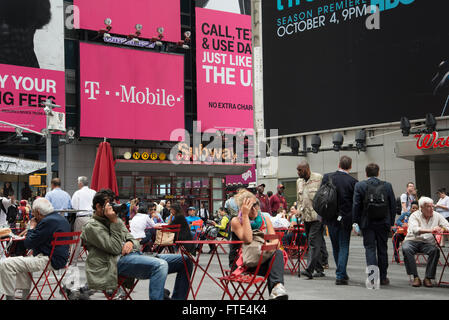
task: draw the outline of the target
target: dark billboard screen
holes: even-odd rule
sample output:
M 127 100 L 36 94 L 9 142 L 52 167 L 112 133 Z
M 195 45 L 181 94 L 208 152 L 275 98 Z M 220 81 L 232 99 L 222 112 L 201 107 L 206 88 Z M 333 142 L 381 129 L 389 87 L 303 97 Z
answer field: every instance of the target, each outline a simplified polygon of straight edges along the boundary
M 449 29 L 447 25 L 447 1 L 403 0 L 263 0 L 264 104 L 265 128 L 270 129 L 279 129 L 280 134 L 296 133 L 399 121 L 402 115 L 411 119 L 424 118 L 426 113 L 432 113 L 436 116 L 441 116 L 449 91 L 448 85 L 437 87 L 448 71 L 447 65 L 439 66 L 444 61 L 449 60 Z M 371 5 L 377 5 L 380 11 L 373 13 Z M 449 107 L 444 114 L 449 115 Z

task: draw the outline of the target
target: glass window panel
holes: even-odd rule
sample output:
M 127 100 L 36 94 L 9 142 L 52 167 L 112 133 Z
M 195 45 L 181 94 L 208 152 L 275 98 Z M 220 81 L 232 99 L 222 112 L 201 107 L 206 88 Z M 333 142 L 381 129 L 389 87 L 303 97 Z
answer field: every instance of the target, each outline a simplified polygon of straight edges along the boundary
M 203 178 L 201 181 L 202 187 L 205 188 L 209 188 L 210 186 L 210 179 L 208 178 Z
M 175 179 L 176 183 L 176 187 L 179 188 L 184 188 L 186 187 L 186 183 L 188 182 L 190 186 L 191 177 L 178 177 L 176 178 Z
M 218 212 L 219 208 L 223 206 L 223 201 L 221 200 L 214 200 L 213 203 L 213 212 L 214 216 L 218 216 Z
M 165 188 L 170 188 L 171 186 L 171 177 L 153 177 L 152 182 L 153 188 L 157 187 L 157 186 Z
M 213 188 L 222 188 L 222 179 L 220 178 L 215 178 L 211 179 L 213 180 Z
M 200 188 L 201 186 L 201 178 L 194 177 L 192 180 L 193 180 L 193 188 Z
M 213 198 L 216 199 L 222 199 L 223 197 L 223 190 L 221 189 L 213 189 Z
M 122 199 L 129 199 L 130 197 L 134 197 L 134 177 L 130 176 L 117 176 L 117 181 L 119 192 L 119 197 Z

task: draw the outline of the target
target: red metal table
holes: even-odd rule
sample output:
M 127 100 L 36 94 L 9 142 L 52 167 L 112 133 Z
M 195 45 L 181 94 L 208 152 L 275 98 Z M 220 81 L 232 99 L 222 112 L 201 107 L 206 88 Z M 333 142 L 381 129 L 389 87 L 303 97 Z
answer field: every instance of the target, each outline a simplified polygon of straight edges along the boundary
M 288 232 L 293 234 L 291 241 L 285 246 L 283 245 L 282 240 L 280 240 L 283 247 L 288 256 L 288 260 L 285 266 L 285 270 L 289 270 L 292 274 L 301 272 L 300 271 L 301 264 L 305 270 L 306 267 L 305 256 L 307 249 L 307 243 L 303 246 L 297 246 L 297 239 L 300 235 L 300 234 L 305 232 L 304 225 L 300 224 L 293 227 L 287 228 L 275 228 L 275 233 L 281 236 L 283 232 L 284 233 Z
M 444 232 L 446 233 L 433 233 L 433 234 L 436 244 L 440 251 L 444 259 L 444 262 L 443 267 L 439 281 L 437 285 L 440 286 L 442 283 L 445 284 L 449 285 L 449 282 L 446 282 L 442 281 L 442 280 L 446 267 L 449 267 L 449 263 L 448 261 L 449 257 L 449 253 L 446 255 L 443 249 L 437 240 L 436 236 L 438 235 L 443 236 L 449 236 L 449 232 Z
M 25 239 L 25 237 L 17 237 L 15 238 L 6 238 L 0 239 L 0 243 L 2 251 L 6 255 L 4 256 L 9 257 L 9 255 L 6 249 L 11 241 L 14 242 L 24 241 Z
M 243 241 L 233 241 L 225 240 L 221 241 L 211 240 L 194 240 L 190 241 L 176 241 L 180 248 L 183 259 L 185 266 L 185 256 L 187 256 L 194 266 L 191 277 L 186 266 L 186 271 L 189 282 L 189 288 L 186 300 L 192 292 L 192 298 L 196 300 L 199 291 L 206 275 L 227 294 L 232 301 L 232 297 L 228 290 L 221 285 L 208 271 L 214 256 L 216 256 L 218 260 L 222 276 L 225 276 L 225 272 L 219 255 L 217 251 L 219 244 L 243 244 Z M 202 249 L 203 244 L 213 244 L 215 245 L 210 254 L 208 262 L 205 268 L 200 265 L 200 258 L 202 250 L 199 250 L 196 257 L 192 257 L 194 256 L 184 248 L 183 244 L 195 244 L 199 246 L 199 249 Z M 198 268 L 203 271 L 203 274 L 196 290 L 196 292 L 193 288 L 193 282 Z M 221 297 L 224 298 L 224 295 Z

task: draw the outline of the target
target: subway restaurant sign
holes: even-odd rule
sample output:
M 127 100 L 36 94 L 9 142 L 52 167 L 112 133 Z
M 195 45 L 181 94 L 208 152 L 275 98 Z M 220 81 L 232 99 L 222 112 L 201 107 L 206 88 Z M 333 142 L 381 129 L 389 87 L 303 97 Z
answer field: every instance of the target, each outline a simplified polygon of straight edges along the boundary
M 237 154 L 233 150 L 233 148 L 209 148 L 205 147 L 201 144 L 196 147 L 191 147 L 186 143 L 178 143 L 178 151 L 177 160 L 188 160 L 199 161 L 197 160 L 206 161 L 217 161 L 226 160 L 235 162 L 237 158 Z
M 439 137 L 439 136 L 438 132 L 432 132 L 434 133 L 422 135 L 424 134 L 417 134 L 414 136 L 417 141 L 416 147 L 421 150 L 432 149 L 436 149 L 449 148 L 449 137 Z

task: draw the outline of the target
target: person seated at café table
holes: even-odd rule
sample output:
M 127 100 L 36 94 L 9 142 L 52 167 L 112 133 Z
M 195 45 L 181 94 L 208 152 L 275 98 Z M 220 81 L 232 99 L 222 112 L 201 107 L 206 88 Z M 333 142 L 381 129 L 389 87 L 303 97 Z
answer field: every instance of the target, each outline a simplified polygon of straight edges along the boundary
M 31 282 L 28 272 L 34 272 L 43 271 L 48 263 L 52 248 L 53 234 L 56 232 L 70 232 L 70 225 L 67 220 L 55 211 L 50 201 L 44 198 L 39 198 L 34 201 L 32 207 L 33 217 L 30 222 L 30 226 L 25 238 L 24 243 L 25 248 L 33 250 L 33 256 L 24 256 L 12 257 L 0 260 L 0 293 L 5 294 L 7 300 L 15 300 L 15 289 L 22 289 L 22 299 L 26 299 L 30 292 Z M 69 245 L 55 247 L 50 263 L 49 270 L 57 270 L 65 267 L 69 257 Z
M 145 279 L 150 279 L 149 286 L 149 299 L 154 300 L 164 300 L 164 287 L 168 273 L 177 273 L 172 299 L 183 300 L 187 297 L 189 283 L 183 259 L 180 254 L 164 254 L 153 256 L 144 255 L 139 251 L 140 245 L 127 229 L 123 222 L 113 210 L 111 204 L 115 194 L 109 189 L 103 189 L 96 193 L 93 200 L 94 215 L 84 227 L 82 233 L 81 238 L 89 253 L 86 262 L 85 270 L 89 289 L 96 290 L 116 290 L 118 275 L 130 278 Z M 189 274 L 193 265 L 190 260 L 185 261 Z
M 408 226 L 408 231 L 402 246 L 403 255 L 407 274 L 414 276 L 413 287 L 421 287 L 421 282 L 417 270 L 416 261 L 414 256 L 418 253 L 422 253 L 428 255 L 426 270 L 424 281 L 424 286 L 429 287 L 433 286 L 431 279 L 435 279 L 436 270 L 440 254 L 439 248 L 437 247 L 433 233 L 449 232 L 449 222 L 441 215 L 433 210 L 434 203 L 432 199 L 427 197 L 421 197 L 419 200 L 419 206 L 420 210 L 416 211 L 410 215 Z
M 196 208 L 194 207 L 189 207 L 188 210 L 188 216 L 186 217 L 186 221 L 187 221 L 191 229 L 192 237 L 195 238 L 196 233 L 200 231 L 200 227 L 198 226 L 193 226 L 192 223 L 196 221 L 202 220 L 201 218 L 196 215 Z
M 247 190 L 245 190 L 237 195 L 236 202 L 239 208 L 239 214 L 231 220 L 231 240 L 240 240 L 247 244 L 253 242 L 253 230 L 258 229 L 266 234 L 275 235 L 275 231 L 270 220 L 264 216 L 260 210 L 258 200 L 254 194 Z M 284 267 L 283 252 L 278 249 L 273 253 L 272 257 L 262 264 L 259 270 L 259 275 L 265 275 L 268 269 L 272 259 L 274 259 L 271 271 L 267 279 L 268 283 L 268 290 L 270 295 L 270 299 L 283 300 L 288 299 L 288 295 L 284 286 Z M 235 267 L 234 261 L 238 260 L 238 250 L 241 245 L 230 245 L 229 262 L 231 269 Z M 270 244 L 279 244 L 278 239 L 269 241 Z M 247 271 L 254 271 L 251 268 Z
M 173 216 L 173 218 L 169 224 L 170 225 L 180 225 L 180 230 L 179 234 L 177 238 L 178 241 L 189 241 L 193 240 L 192 234 L 190 230 L 190 227 L 186 219 L 183 209 L 179 203 L 174 203 L 170 209 L 170 216 Z M 189 252 L 194 255 L 196 255 L 196 245 L 192 244 L 183 244 L 183 247 Z M 174 250 L 171 246 L 169 250 Z
M 157 204 L 153 202 L 151 203 L 149 203 L 149 213 L 154 222 L 154 223 L 159 224 L 163 224 L 164 222 L 161 215 L 157 211 Z
M 217 237 L 221 237 L 227 239 L 229 238 L 228 229 L 228 228 L 230 221 L 230 213 L 228 209 L 224 207 L 220 207 L 222 208 L 219 208 L 218 213 L 220 218 L 220 222 L 218 224 L 217 222 L 212 220 L 208 220 L 208 223 L 214 227 L 218 229 L 218 233 Z M 209 235 L 204 234 L 201 239 L 204 239 L 215 240 L 214 238 Z M 210 251 L 207 253 L 211 253 L 215 247 L 215 244 L 209 244 Z
M 140 203 L 138 207 L 138 211 L 136 215 L 130 220 L 130 233 L 142 246 L 150 242 L 154 243 L 156 232 L 155 227 L 159 227 L 161 225 L 155 223 L 151 216 L 156 210 L 156 206 L 152 203 L 148 204 L 144 203 Z
M 412 201 L 410 211 L 403 212 L 400 216 L 396 221 L 396 227 L 392 228 L 395 232 L 392 238 L 392 240 L 394 251 L 394 256 L 396 263 L 400 263 L 399 253 L 399 249 L 400 245 L 406 237 L 408 225 L 408 220 L 411 214 L 420 209 L 417 201 Z

